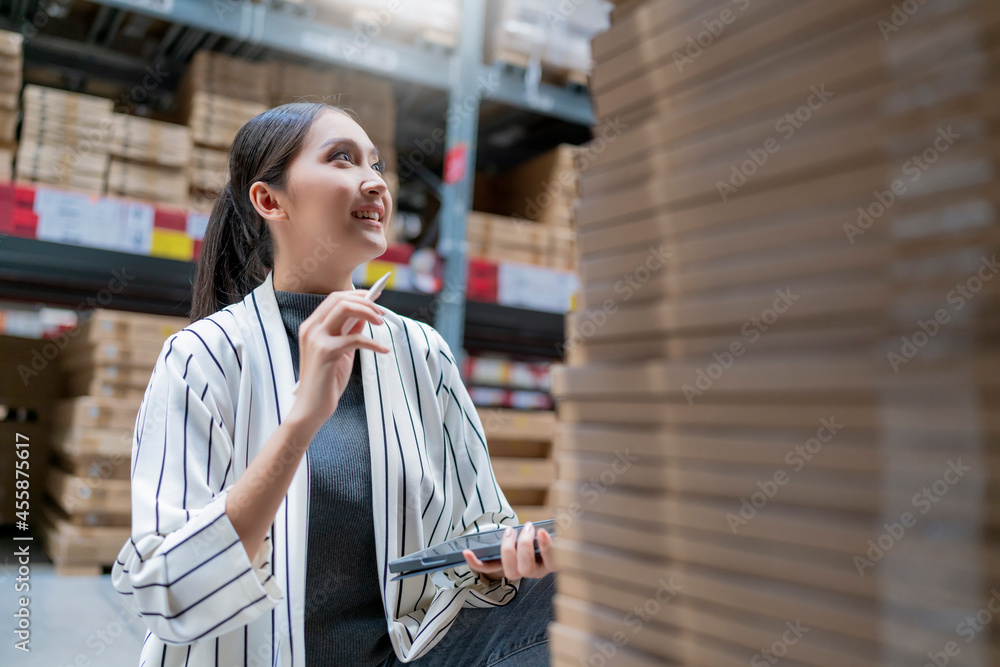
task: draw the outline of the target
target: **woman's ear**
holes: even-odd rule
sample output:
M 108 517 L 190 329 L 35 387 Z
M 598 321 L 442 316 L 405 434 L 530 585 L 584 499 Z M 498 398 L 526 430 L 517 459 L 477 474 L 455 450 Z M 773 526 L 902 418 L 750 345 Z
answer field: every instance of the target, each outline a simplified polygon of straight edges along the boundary
M 249 191 L 250 201 L 259 214 L 266 220 L 279 221 L 288 219 L 287 213 L 277 192 L 272 189 L 268 184 L 262 181 L 257 181 L 251 185 Z

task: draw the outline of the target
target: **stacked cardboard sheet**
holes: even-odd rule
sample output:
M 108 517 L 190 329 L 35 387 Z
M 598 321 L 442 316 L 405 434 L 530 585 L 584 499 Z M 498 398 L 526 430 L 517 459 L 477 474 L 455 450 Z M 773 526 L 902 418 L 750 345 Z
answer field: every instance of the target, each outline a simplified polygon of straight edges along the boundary
M 573 207 L 577 198 L 579 162 L 588 160 L 587 151 L 570 144 L 563 144 L 513 168 L 497 173 L 476 173 L 473 207 L 477 210 L 468 217 L 467 232 L 470 253 L 496 261 L 518 261 L 559 268 L 576 269 L 575 232 L 572 227 Z
M 497 482 L 518 516 L 519 522 L 547 520 L 553 517 L 547 493 L 555 476 L 555 464 L 552 457 L 552 441 L 556 420 L 554 412 L 546 410 L 520 410 L 480 407 L 478 411 L 488 442 L 492 466 Z
M 497 262 L 512 261 L 551 267 L 569 269 L 574 267 L 574 232 L 569 228 L 535 223 L 522 219 L 488 214 L 473 211 L 467 215 L 467 238 L 469 254 Z
M 113 105 L 112 100 L 29 84 L 23 88 L 23 120 L 15 167 L 15 179 L 56 185 L 70 189 L 102 193 L 108 167 Z
M 181 117 L 190 130 L 193 147 L 192 154 L 190 204 L 195 210 L 207 210 L 228 179 L 225 166 L 228 158 L 228 151 L 239 129 L 248 121 L 269 108 L 272 83 L 272 68 L 270 64 L 258 63 L 210 51 L 200 51 L 195 54 L 181 83 L 179 92 Z
M 59 360 L 62 376 L 62 399 L 57 402 L 54 413 L 53 448 L 55 466 L 51 469 L 47 484 L 48 504 L 45 508 L 47 549 L 61 574 L 99 573 L 102 567 L 111 564 L 117 552 L 114 547 L 115 539 L 127 541 L 131 505 L 129 467 L 137 413 L 154 365 L 165 339 L 188 324 L 185 318 L 158 316 L 97 309 L 69 335 L 69 344 Z
M 0 180 L 11 180 L 17 125 L 19 113 L 19 98 L 22 81 L 23 59 L 23 37 L 19 33 L 0 31 Z
M 216 193 L 224 187 L 228 179 L 228 151 L 219 150 L 200 146 L 195 146 L 192 151 L 191 173 L 192 189 L 209 193 Z
M 110 152 L 111 156 L 107 185 L 109 193 L 180 205 L 187 204 L 190 187 L 190 167 L 192 147 L 189 127 L 139 117 L 115 113 L 113 117 Z
M 326 102 L 336 105 L 341 86 L 340 79 L 336 71 L 329 69 L 321 69 L 282 62 L 272 62 L 271 73 L 270 106 L 296 102 Z
M 426 45 L 434 47 L 453 48 L 457 45 L 460 14 L 460 6 L 458 0 L 424 0 L 418 3 L 402 3 L 390 0 L 293 0 L 298 4 L 315 13 L 316 19 L 322 22 L 350 29 L 354 35 L 353 46 L 361 51 L 373 38 L 383 41 Z
M 1000 414 L 996 403 L 998 298 L 998 160 L 1000 156 L 1000 5 L 984 0 L 909 3 L 768 0 L 751 3 L 656 0 L 622 3 L 610 30 L 595 39 L 592 91 L 603 150 L 583 167 L 575 219 L 581 256 L 579 308 L 567 321 L 568 365 L 553 374 L 560 419 L 556 441 L 557 479 L 550 492 L 561 533 L 555 544 L 561 570 L 551 633 L 553 664 L 662 665 L 992 665 L 1000 661 L 1000 636 L 990 624 L 1000 581 Z
M 591 67 L 590 41 L 594 35 L 605 30 L 608 25 L 607 4 L 598 0 L 576 0 L 570 3 L 559 0 L 496 0 L 488 5 L 487 31 L 485 37 L 485 57 L 487 62 L 502 62 L 521 67 L 539 66 L 541 72 L 558 81 L 586 84 Z
M 562 144 L 520 165 L 497 174 L 476 173 L 474 208 L 481 211 L 516 217 L 560 227 L 571 227 L 573 210 L 577 198 L 579 166 L 588 162 L 591 157 L 590 151 L 571 144 Z

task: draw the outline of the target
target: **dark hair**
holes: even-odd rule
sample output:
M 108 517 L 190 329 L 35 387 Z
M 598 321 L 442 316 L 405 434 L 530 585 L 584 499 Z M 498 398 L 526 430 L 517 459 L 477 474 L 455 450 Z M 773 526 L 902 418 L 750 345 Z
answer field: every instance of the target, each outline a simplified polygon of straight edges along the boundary
M 309 129 L 322 112 L 332 110 L 354 117 L 347 109 L 322 102 L 285 104 L 268 110 L 247 121 L 238 132 L 229 151 L 229 179 L 214 203 L 203 239 L 193 285 L 193 297 L 190 318 L 193 322 L 241 300 L 263 282 L 273 265 L 273 242 L 265 220 L 257 212 L 250 201 L 249 188 L 254 182 L 262 181 L 279 190 L 286 189 L 288 165 L 298 152 Z

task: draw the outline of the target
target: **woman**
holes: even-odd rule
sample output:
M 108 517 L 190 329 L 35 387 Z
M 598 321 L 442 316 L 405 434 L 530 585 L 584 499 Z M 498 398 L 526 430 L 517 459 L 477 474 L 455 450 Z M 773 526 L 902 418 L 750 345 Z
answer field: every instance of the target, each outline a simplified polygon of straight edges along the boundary
M 376 150 L 360 125 L 341 109 L 322 104 L 287 104 L 258 115 L 241 128 L 230 151 L 230 180 L 213 207 L 195 279 L 192 324 L 165 341 L 137 416 L 132 458 L 132 536 L 122 548 L 111 575 L 116 590 L 128 597 L 149 627 L 139 664 L 314 667 L 321 665 L 548 665 L 546 626 L 552 618 L 553 566 L 550 535 L 538 530 L 541 558 L 535 558 L 532 529 L 504 536 L 501 562 L 481 563 L 467 550 L 466 566 L 392 582 L 387 562 L 459 535 L 517 525 L 519 520 L 494 479 L 483 429 L 448 345 L 433 328 L 366 301 L 350 280 L 355 267 L 382 254 L 392 205 Z M 342 327 L 355 317 L 357 322 L 345 336 Z

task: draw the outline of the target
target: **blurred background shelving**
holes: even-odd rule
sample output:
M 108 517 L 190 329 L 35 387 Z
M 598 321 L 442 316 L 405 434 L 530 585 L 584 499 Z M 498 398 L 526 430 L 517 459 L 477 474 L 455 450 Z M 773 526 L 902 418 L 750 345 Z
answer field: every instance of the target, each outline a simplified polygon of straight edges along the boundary
M 513 0 L 424 0 L 412 3 L 281 0 L 203 2 L 199 0 L 111 0 L 58 2 L 0 0 L 0 173 L 0 338 L 11 376 L 26 372 L 45 381 L 51 392 L 31 397 L 12 384 L 0 394 L 0 405 L 33 404 L 29 415 L 39 429 L 35 454 L 53 463 L 36 483 L 48 489 L 45 532 L 59 572 L 83 574 L 109 565 L 110 546 L 127 524 L 121 519 L 121 459 L 129 457 L 128 415 L 136 410 L 152 366 L 151 351 L 187 321 L 196 259 L 214 198 L 227 180 L 228 147 L 242 123 L 269 107 L 292 101 L 326 101 L 352 108 L 383 156 L 395 210 L 386 254 L 355 271 L 355 285 L 368 285 L 388 269 L 394 275 L 380 302 L 391 310 L 434 325 L 460 355 L 467 385 L 482 414 L 501 482 L 525 520 L 549 513 L 546 487 L 555 474 L 551 453 L 556 411 L 549 390 L 550 367 L 562 361 L 565 320 L 579 283 L 571 211 L 576 191 L 576 157 L 594 122 L 588 91 L 591 37 L 607 27 L 610 6 L 596 0 L 567 4 Z M 25 363 L 58 345 L 59 355 L 37 371 Z M 107 411 L 117 419 L 112 426 L 80 421 Z M 83 331 L 93 338 L 90 346 L 62 345 Z M 0 489 L 0 523 L 9 524 L 8 499 Z M 100 353 L 102 335 L 115 351 Z M 149 322 L 168 322 L 159 335 Z

